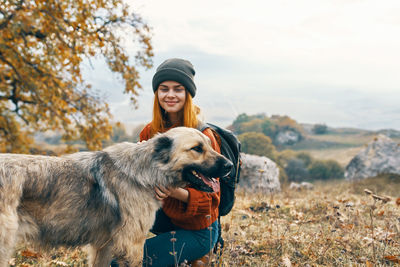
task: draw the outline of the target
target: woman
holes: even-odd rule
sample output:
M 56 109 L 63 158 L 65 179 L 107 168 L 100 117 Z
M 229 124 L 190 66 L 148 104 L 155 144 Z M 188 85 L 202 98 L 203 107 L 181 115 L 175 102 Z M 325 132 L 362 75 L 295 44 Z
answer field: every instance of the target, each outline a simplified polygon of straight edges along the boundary
M 190 187 L 182 188 L 169 188 L 159 187 L 155 188 L 155 197 L 162 202 L 162 208 L 158 211 L 152 231 L 156 236 L 147 240 L 144 249 L 144 265 L 155 266 L 168 266 L 185 261 L 190 262 L 206 255 L 214 246 L 217 241 L 218 233 L 217 221 L 218 213 L 218 207 L 220 199 L 219 182 L 214 186 L 217 192 L 211 193 L 202 192 Z M 192 99 L 196 93 L 196 86 L 193 79 L 195 72 L 191 63 L 186 60 L 174 58 L 163 62 L 157 69 L 152 82 L 154 94 L 153 119 L 140 133 L 140 141 L 147 140 L 157 133 L 164 132 L 173 127 L 182 126 L 197 128 L 201 123 L 198 118 L 200 109 L 192 103 Z M 202 132 L 209 137 L 213 148 L 220 153 L 220 148 L 215 137 L 210 129 L 206 129 Z

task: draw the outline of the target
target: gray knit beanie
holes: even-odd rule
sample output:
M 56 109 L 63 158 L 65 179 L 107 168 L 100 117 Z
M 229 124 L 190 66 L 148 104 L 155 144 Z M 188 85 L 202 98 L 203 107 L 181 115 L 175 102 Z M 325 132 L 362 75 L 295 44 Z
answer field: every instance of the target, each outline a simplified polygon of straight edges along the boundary
M 196 93 L 196 86 L 193 79 L 195 74 L 194 66 L 188 61 L 183 59 L 176 58 L 172 58 L 164 61 L 157 69 L 152 81 L 153 91 L 155 92 L 160 84 L 165 81 L 174 81 L 178 82 L 184 86 L 186 90 L 190 93 L 193 98 Z

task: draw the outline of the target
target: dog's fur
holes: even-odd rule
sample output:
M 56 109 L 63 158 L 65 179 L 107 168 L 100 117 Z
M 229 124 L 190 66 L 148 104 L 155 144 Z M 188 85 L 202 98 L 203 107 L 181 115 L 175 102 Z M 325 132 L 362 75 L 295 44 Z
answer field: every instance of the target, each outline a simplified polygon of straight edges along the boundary
M 96 152 L 81 152 L 61 157 L 38 156 L 11 154 L 0 154 L 0 267 L 7 266 L 17 240 L 21 238 L 47 248 L 62 246 L 71 247 L 89 245 L 89 266 L 108 267 L 113 255 L 123 259 L 122 263 L 132 266 L 140 265 L 143 257 L 143 246 L 146 236 L 155 219 L 155 212 L 160 206 L 160 202 L 156 200 L 154 190 L 155 185 L 179 187 L 193 182 L 204 191 L 210 191 L 208 186 L 192 174 L 192 169 L 209 177 L 220 177 L 226 175 L 231 165 L 227 159 L 213 150 L 207 137 L 195 129 L 180 127 L 158 135 L 146 142 L 136 144 L 130 143 L 117 144 Z

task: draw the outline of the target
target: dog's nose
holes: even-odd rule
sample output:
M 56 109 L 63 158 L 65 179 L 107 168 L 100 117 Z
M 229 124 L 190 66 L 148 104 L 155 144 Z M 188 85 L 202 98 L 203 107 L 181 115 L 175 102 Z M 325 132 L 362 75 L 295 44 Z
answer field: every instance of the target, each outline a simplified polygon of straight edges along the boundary
M 233 165 L 233 164 L 230 160 L 226 160 L 226 162 L 224 164 L 223 168 L 225 173 L 229 174 L 231 172 Z

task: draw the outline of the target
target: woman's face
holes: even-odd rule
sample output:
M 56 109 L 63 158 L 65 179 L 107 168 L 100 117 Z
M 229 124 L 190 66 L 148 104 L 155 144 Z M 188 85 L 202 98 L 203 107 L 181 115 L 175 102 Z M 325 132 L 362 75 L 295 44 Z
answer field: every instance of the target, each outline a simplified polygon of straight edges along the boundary
M 171 114 L 177 113 L 183 109 L 186 98 L 186 91 L 183 85 L 177 82 L 173 81 L 163 81 L 159 86 L 157 92 L 160 106 L 168 113 Z

